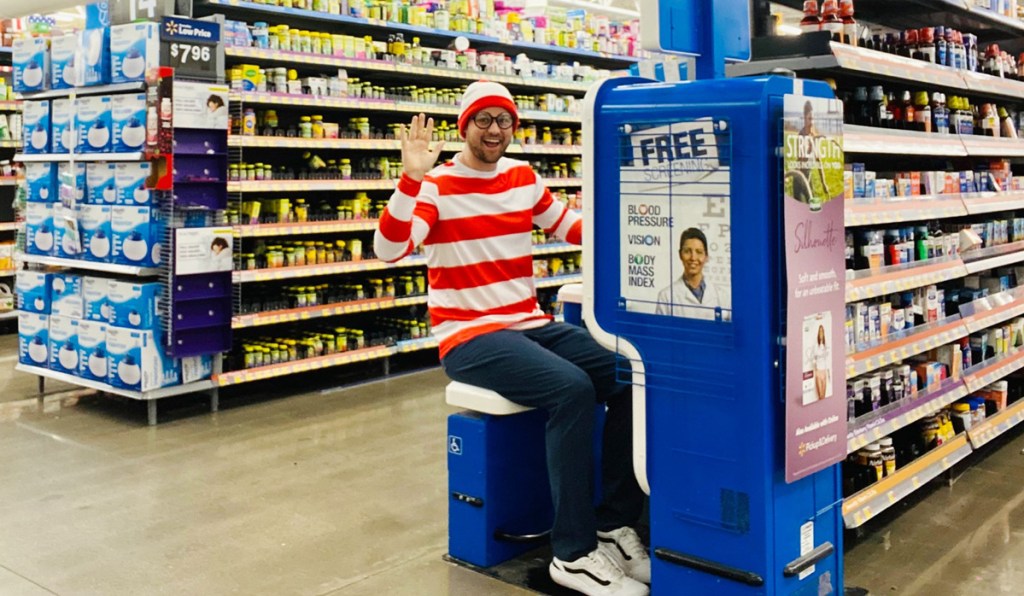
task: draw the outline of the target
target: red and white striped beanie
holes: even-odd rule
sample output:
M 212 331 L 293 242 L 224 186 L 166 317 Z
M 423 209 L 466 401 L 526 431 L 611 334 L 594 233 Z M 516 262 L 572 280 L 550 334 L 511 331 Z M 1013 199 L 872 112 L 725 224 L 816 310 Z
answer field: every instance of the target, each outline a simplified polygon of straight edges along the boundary
M 513 129 L 518 126 L 519 120 L 515 102 L 511 94 L 506 87 L 498 83 L 487 81 L 477 81 L 467 87 L 461 102 L 458 126 L 461 136 L 465 137 L 466 128 L 470 119 L 483 109 L 496 107 L 506 109 L 514 117 Z

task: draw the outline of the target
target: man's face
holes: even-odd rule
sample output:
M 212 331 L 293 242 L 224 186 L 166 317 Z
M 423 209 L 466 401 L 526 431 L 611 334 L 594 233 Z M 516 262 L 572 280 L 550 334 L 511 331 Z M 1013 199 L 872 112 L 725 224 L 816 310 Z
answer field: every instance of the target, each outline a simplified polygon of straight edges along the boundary
M 680 251 L 680 256 L 686 276 L 700 275 L 707 260 L 707 255 L 702 242 L 698 239 L 687 239 L 684 243 Z
M 504 154 L 513 137 L 513 126 L 506 129 L 499 128 L 498 118 L 506 119 L 512 115 L 507 111 L 500 108 L 487 108 L 474 115 L 466 126 L 466 144 L 475 158 L 486 164 L 496 164 Z M 478 122 L 487 120 L 486 114 L 492 120 L 486 129 L 479 127 Z

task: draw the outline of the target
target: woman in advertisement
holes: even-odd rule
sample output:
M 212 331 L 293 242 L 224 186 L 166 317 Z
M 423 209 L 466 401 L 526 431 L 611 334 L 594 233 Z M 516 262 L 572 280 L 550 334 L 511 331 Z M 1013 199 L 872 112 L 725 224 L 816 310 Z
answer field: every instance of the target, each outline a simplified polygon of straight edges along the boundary
M 817 399 L 820 400 L 827 398 L 830 357 L 829 351 L 826 341 L 826 335 L 824 325 L 819 325 L 817 335 L 817 342 L 813 352 L 813 363 L 814 377 Z
M 698 319 L 716 320 L 716 309 L 722 309 L 722 320 L 730 320 L 729 305 L 724 304 L 719 289 L 704 277 L 704 267 L 709 257 L 706 235 L 698 228 L 688 228 L 681 233 L 679 255 L 683 268 L 683 275 L 672 284 L 659 292 L 655 314 Z

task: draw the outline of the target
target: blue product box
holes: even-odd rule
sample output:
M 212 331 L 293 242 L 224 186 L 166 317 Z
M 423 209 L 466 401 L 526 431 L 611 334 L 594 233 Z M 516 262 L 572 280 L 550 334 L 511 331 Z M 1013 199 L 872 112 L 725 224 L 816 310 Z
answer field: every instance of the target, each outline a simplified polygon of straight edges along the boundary
M 78 216 L 79 230 L 81 235 L 83 251 L 83 257 L 87 260 L 99 262 L 109 262 L 111 255 L 111 206 L 105 205 L 82 204 L 78 206 Z
M 37 101 L 23 101 L 23 152 L 37 154 L 49 153 L 51 147 L 50 140 L 51 127 L 50 122 L 50 100 L 41 100 Z
M 126 152 L 141 151 L 146 139 L 146 93 L 130 93 L 112 96 L 111 104 L 113 128 L 113 152 Z
M 74 103 L 69 98 L 60 98 L 52 100 L 51 111 L 51 153 L 68 153 L 77 148 L 77 127 Z
M 100 277 L 87 276 L 83 278 L 82 287 L 84 314 L 85 320 L 107 323 L 112 319 L 112 310 L 109 303 L 108 296 L 110 279 Z
M 108 320 L 112 325 L 123 328 L 144 329 L 152 330 L 160 327 L 160 300 L 162 296 L 162 284 L 158 282 L 136 283 L 129 281 L 120 281 L 110 280 L 108 288 L 108 298 L 111 316 Z
M 865 164 L 861 163 L 851 163 L 852 168 L 853 178 L 854 198 L 866 198 L 866 187 Z
M 159 66 L 159 23 L 146 22 L 148 23 L 135 23 L 113 26 L 110 31 L 111 75 L 111 82 L 118 83 L 144 80 L 146 71 L 151 68 Z
M 51 162 L 29 162 L 24 165 L 26 191 L 26 200 L 30 202 L 40 202 L 44 203 L 56 201 L 58 197 L 56 190 L 56 164 Z
M 117 196 L 117 187 L 115 181 L 115 164 L 104 162 L 92 162 L 86 165 L 86 189 L 85 202 L 94 205 L 111 205 L 115 203 Z
M 78 34 L 78 51 L 76 55 L 76 68 L 79 81 L 86 86 L 101 85 L 110 83 L 111 67 L 110 57 L 109 38 L 110 31 L 108 27 L 102 27 L 82 30 Z
M 48 38 L 19 38 L 14 40 L 12 50 L 12 59 L 14 74 L 14 91 L 19 92 L 32 92 L 47 89 L 50 81 L 50 68 Z
M 134 266 L 153 267 L 160 265 L 160 223 L 155 218 L 156 214 L 153 208 L 121 205 L 115 205 L 111 211 L 112 262 Z
M 48 369 L 49 357 L 49 316 L 44 314 L 20 312 L 18 316 L 19 351 L 19 362 L 25 364 Z
M 17 271 L 15 286 L 17 309 L 21 311 L 40 314 L 50 314 L 52 302 L 52 282 L 53 274 L 36 271 Z
M 115 168 L 115 185 L 118 190 L 115 203 L 122 205 L 149 205 L 151 201 L 151 191 L 145 187 L 146 180 L 152 174 L 152 164 L 148 162 L 126 163 L 116 163 Z
M 180 377 L 180 365 L 178 361 L 167 356 L 159 340 L 159 332 L 146 330 L 126 329 L 114 326 L 107 326 L 107 350 L 109 366 L 108 381 L 112 386 L 139 391 L 147 391 L 179 383 Z
M 47 203 L 25 203 L 25 249 L 28 254 L 48 256 L 54 253 L 54 237 L 53 204 Z
M 78 319 L 82 319 L 84 314 L 82 288 L 83 279 L 81 275 L 69 273 L 54 273 L 52 281 L 52 303 L 50 315 Z
M 78 376 L 79 366 L 79 351 L 78 342 L 79 320 L 66 317 L 50 315 L 49 342 L 49 368 L 55 371 Z
M 82 250 L 81 239 L 77 227 L 76 214 L 74 210 L 59 203 L 55 203 L 53 207 L 53 227 L 55 236 L 54 241 L 55 246 L 54 255 L 60 258 L 71 259 L 80 258 Z
M 58 164 L 57 171 L 58 196 L 54 200 L 58 202 L 63 202 L 66 200 L 69 205 L 72 197 L 76 203 L 84 201 L 87 193 L 87 186 L 86 165 L 81 162 L 63 162 Z
M 78 35 L 74 33 L 51 38 L 50 49 L 50 56 L 51 74 L 50 89 L 70 89 L 82 84 L 77 76 L 75 63 L 79 40 Z
M 78 323 L 78 376 L 87 379 L 107 383 L 108 379 L 108 360 L 106 350 L 107 323 L 84 320 Z
M 102 153 L 110 151 L 112 142 L 112 125 L 111 102 L 110 96 L 87 96 L 76 99 L 78 132 L 78 151 L 82 153 Z

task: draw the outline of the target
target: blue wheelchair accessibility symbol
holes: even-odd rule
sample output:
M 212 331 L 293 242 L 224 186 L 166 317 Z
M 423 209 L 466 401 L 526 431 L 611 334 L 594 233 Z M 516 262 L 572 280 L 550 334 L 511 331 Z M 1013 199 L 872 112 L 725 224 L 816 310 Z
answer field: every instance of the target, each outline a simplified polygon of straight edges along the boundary
M 458 455 L 462 455 L 462 438 L 454 435 L 449 435 L 448 440 L 448 451 L 453 454 Z

